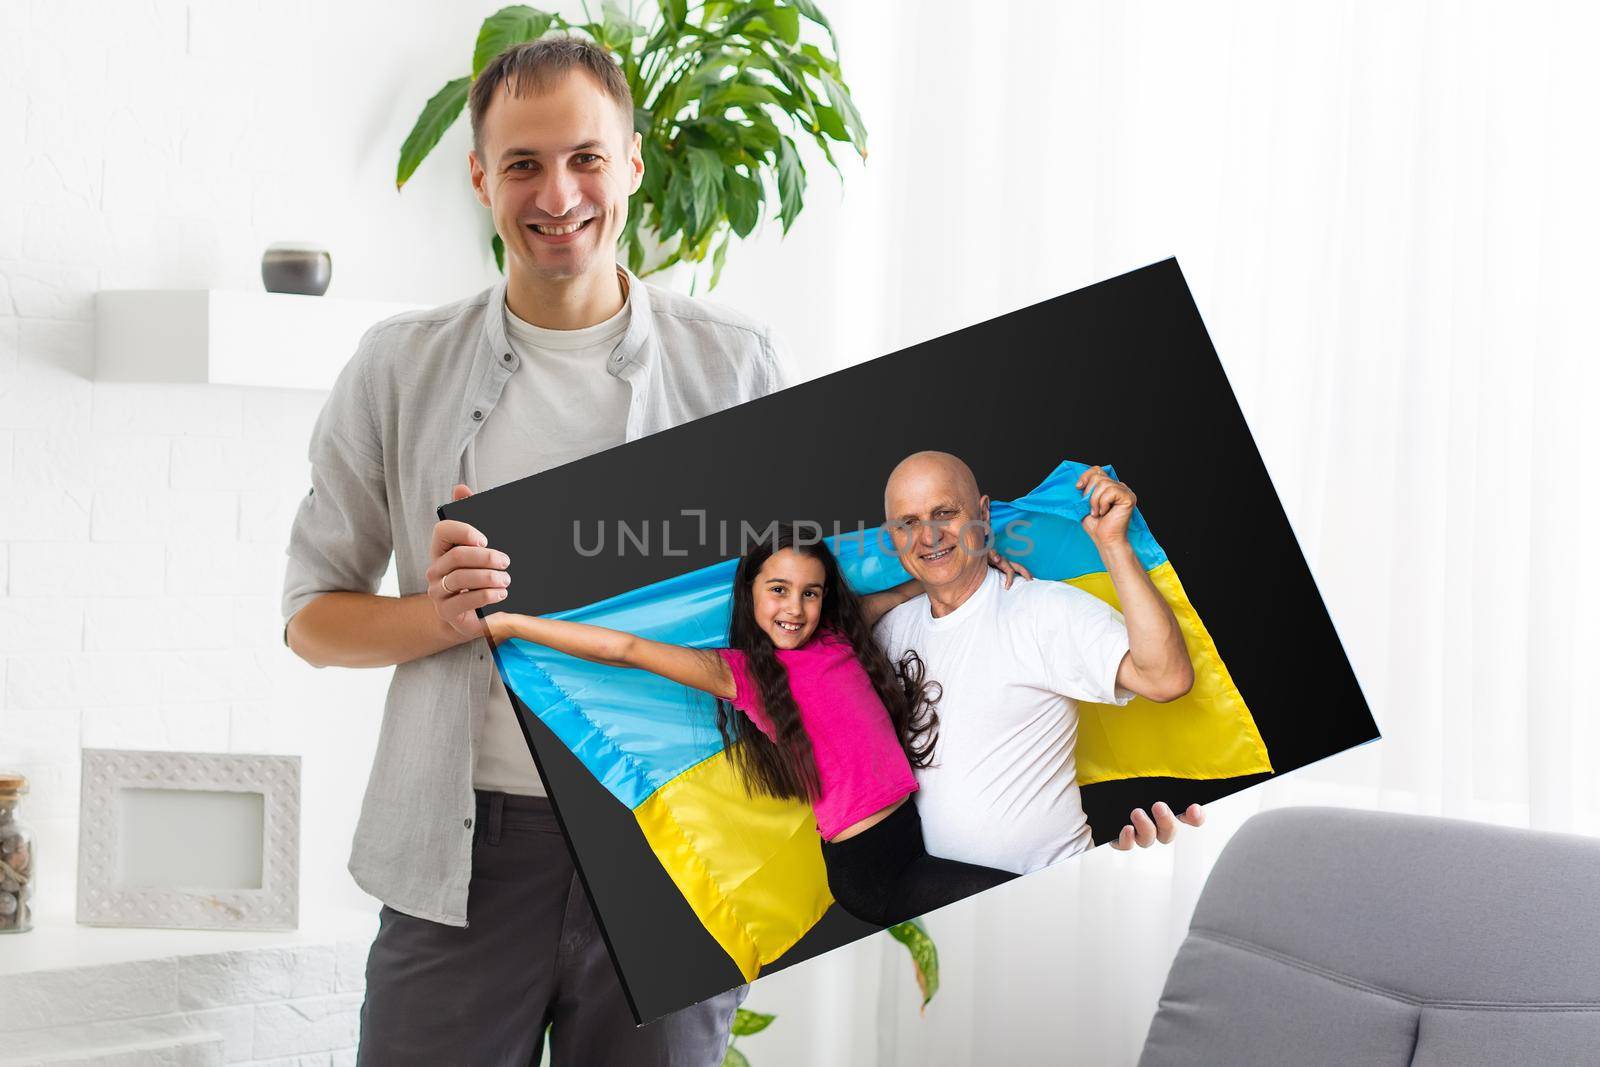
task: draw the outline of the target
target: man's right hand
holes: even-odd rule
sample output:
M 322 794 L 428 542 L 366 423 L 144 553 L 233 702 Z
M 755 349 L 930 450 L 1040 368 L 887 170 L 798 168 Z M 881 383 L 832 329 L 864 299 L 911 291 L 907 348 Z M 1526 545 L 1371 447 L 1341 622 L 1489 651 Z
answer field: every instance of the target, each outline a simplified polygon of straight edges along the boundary
M 509 557 L 488 547 L 486 538 L 472 526 L 456 520 L 442 520 L 435 525 L 430 547 L 430 564 L 426 572 L 428 594 L 439 617 L 453 630 L 466 637 L 483 636 L 486 631 L 475 609 L 503 600 L 507 594 Z M 471 490 L 463 483 L 452 489 L 452 501 L 459 501 L 471 495 Z

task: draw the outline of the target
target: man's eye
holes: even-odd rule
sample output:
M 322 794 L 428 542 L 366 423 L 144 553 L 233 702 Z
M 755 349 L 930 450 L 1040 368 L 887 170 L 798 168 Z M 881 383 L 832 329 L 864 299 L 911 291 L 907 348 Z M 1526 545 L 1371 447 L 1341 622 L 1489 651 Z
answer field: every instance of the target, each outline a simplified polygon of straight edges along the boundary
M 576 162 L 582 165 L 599 160 L 599 156 L 588 153 L 581 153 L 574 157 Z
M 532 160 L 520 160 L 511 164 L 508 169 L 515 170 L 524 169 L 532 165 Z

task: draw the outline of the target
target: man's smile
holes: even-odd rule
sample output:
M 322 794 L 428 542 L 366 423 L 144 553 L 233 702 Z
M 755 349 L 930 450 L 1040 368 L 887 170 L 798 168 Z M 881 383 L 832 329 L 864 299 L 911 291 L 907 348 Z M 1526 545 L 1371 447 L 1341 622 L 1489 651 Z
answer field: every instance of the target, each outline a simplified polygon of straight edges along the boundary
M 527 228 L 538 237 L 545 241 L 558 243 L 570 239 L 593 222 L 594 216 L 577 222 L 554 224 L 528 223 Z

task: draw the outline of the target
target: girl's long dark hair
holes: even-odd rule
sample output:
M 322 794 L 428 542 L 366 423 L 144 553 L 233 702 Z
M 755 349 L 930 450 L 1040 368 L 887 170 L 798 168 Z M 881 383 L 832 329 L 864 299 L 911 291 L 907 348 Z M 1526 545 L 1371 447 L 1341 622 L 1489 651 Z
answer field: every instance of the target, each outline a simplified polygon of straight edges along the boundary
M 812 747 L 799 716 L 785 670 L 768 635 L 755 624 L 753 583 L 768 559 L 785 548 L 821 562 L 825 576 L 819 623 L 813 641 L 828 629 L 847 639 L 888 713 L 901 746 L 913 767 L 928 766 L 937 737 L 936 703 L 940 695 L 938 684 L 926 679 L 924 662 L 911 650 L 895 665 L 876 642 L 858 597 L 848 586 L 830 549 L 818 540 L 797 537 L 794 526 L 780 523 L 772 536 L 762 539 L 743 556 L 735 573 L 729 646 L 744 654 L 750 678 L 759 690 L 761 706 L 776 735 L 770 740 L 744 712 L 719 699 L 716 719 L 724 747 L 750 794 L 814 801 L 820 794 Z

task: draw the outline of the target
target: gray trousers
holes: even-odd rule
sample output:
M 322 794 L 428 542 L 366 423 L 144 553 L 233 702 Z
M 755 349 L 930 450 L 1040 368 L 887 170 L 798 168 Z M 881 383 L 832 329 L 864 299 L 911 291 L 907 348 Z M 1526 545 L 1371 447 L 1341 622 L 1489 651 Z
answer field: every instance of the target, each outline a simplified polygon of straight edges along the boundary
M 742 987 L 637 1028 L 554 815 L 546 799 L 478 792 L 467 928 L 457 928 L 413 917 L 384 906 L 378 933 L 369 953 L 358 1057 L 360 1067 L 463 1065 L 467 1067 L 525 1067 L 538 1062 L 548 1027 L 551 1065 L 718 1067 L 726 1051 L 733 1014 L 748 988 Z

